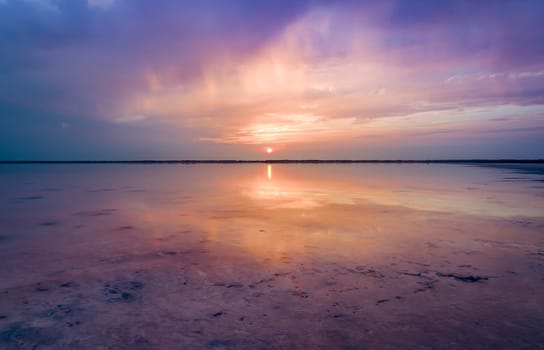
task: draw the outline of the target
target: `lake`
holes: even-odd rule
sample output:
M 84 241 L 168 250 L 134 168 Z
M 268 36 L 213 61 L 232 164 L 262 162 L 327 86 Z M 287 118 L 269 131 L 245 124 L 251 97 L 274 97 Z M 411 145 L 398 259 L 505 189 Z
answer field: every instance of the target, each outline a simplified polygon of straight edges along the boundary
M 527 349 L 544 348 L 544 167 L 538 164 L 17 164 L 0 164 L 0 349 L 313 349 Z

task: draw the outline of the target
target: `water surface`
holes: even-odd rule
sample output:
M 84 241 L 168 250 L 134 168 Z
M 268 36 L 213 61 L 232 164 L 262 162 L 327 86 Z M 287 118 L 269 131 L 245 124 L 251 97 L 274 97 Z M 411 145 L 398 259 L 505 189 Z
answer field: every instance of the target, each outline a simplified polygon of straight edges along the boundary
M 537 348 L 544 343 L 544 171 L 543 165 L 373 164 L 78 164 L 28 165 L 0 165 L 0 347 L 11 349 L 57 348 L 61 349 L 262 348 L 388 348 Z

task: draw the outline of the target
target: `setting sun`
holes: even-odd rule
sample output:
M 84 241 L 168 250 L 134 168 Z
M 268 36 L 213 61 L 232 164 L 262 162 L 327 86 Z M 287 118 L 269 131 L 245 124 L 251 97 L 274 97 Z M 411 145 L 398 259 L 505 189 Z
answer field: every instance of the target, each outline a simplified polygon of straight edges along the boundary
M 273 150 L 271 147 L 267 147 L 266 150 L 267 153 L 270 154 L 274 151 Z

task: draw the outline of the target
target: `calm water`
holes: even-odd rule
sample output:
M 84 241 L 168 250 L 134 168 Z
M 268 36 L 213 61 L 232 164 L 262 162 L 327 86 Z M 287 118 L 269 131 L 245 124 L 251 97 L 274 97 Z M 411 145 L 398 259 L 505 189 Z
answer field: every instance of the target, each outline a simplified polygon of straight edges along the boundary
M 141 349 L 180 348 L 417 348 L 543 348 L 544 339 L 544 165 L 483 166 L 404 164 L 350 164 L 142 165 L 98 164 L 94 165 L 0 165 L 0 348 L 88 348 Z

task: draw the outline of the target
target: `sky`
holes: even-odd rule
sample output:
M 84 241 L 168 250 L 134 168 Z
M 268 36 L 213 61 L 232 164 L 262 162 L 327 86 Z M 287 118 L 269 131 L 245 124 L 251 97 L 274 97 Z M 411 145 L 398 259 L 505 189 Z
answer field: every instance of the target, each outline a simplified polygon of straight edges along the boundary
M 0 160 L 260 159 L 411 159 L 544 158 L 544 1 L 518 0 L 482 1 L 388 0 L 380 1 L 256 0 L 0 0 Z

